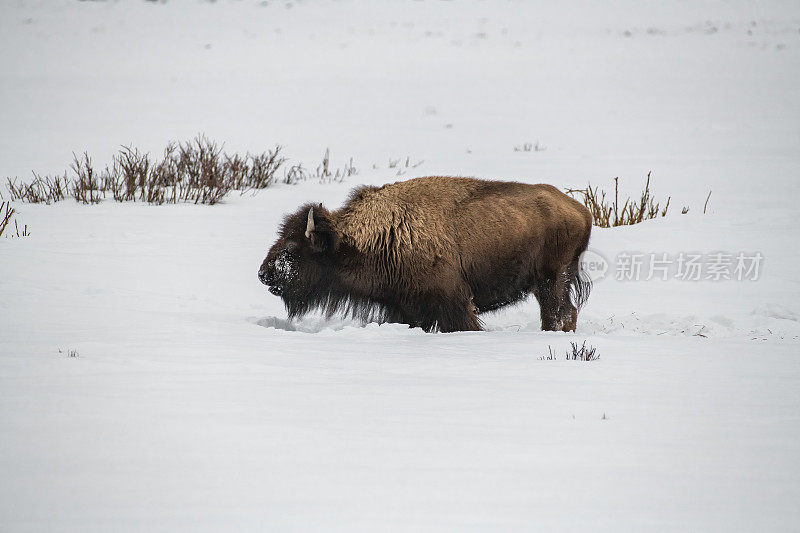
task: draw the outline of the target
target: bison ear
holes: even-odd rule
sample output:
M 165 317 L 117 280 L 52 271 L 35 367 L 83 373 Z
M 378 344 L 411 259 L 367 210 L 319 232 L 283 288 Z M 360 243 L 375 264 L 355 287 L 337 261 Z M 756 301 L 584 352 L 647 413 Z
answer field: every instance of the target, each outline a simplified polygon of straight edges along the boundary
M 310 207 L 307 218 L 307 224 L 305 234 L 309 241 L 313 252 L 323 252 L 327 250 L 334 251 L 338 250 L 340 240 L 338 235 L 332 227 L 322 208 L 319 214 L 315 214 L 313 208 Z
M 314 252 L 319 252 L 330 251 L 334 252 L 338 250 L 340 240 L 337 234 L 331 230 L 326 230 L 318 229 L 310 233 L 309 239 L 311 248 Z
M 322 252 L 327 248 L 325 240 L 320 234 L 319 232 L 312 232 L 309 236 L 311 248 L 314 252 Z

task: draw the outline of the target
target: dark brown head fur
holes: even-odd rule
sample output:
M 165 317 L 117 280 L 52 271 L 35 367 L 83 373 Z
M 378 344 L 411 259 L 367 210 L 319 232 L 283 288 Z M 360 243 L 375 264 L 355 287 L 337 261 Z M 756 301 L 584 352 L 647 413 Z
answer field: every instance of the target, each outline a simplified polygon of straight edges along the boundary
M 592 222 L 587 208 L 551 186 L 447 177 L 427 177 L 376 187 L 356 188 L 342 209 L 330 213 L 319 204 L 307 204 L 285 219 L 278 238 L 261 266 L 258 278 L 283 299 L 291 318 L 321 308 L 329 315 L 341 311 L 365 320 L 383 320 L 400 322 L 430 330 L 452 331 L 481 329 L 477 314 L 517 302 L 533 292 L 541 305 L 543 329 L 574 330 L 578 309 L 588 295 L 589 284 L 580 277 L 578 257 L 587 248 Z

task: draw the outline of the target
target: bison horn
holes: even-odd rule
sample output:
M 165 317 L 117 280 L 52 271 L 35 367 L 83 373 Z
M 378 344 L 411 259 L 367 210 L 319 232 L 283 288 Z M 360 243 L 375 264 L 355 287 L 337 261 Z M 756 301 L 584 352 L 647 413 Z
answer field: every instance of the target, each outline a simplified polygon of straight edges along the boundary
M 307 226 L 305 233 L 305 237 L 310 238 L 311 234 L 315 229 L 313 213 L 313 207 L 308 211 Z

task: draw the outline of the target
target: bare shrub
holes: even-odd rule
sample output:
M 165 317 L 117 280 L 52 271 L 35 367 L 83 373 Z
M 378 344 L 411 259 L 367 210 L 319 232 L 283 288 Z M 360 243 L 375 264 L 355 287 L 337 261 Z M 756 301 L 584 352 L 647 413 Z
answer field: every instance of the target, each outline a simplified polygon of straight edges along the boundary
M 26 224 L 21 230 L 16 219 L 14 219 L 15 209 L 12 207 L 10 202 L 2 201 L 0 204 L 0 237 L 8 230 L 6 237 L 25 237 L 31 235 Z M 10 233 L 12 219 L 14 223 L 14 234 Z
M 591 211 L 594 225 L 604 228 L 635 224 L 661 216 L 666 216 L 669 206 L 670 198 L 669 196 L 663 209 L 660 208 L 660 202 L 656 202 L 649 189 L 650 177 L 652 173 L 648 172 L 645 186 L 638 201 L 627 198 L 624 203 L 620 206 L 618 191 L 618 177 L 614 177 L 615 187 L 613 200 L 607 199 L 605 191 L 600 190 L 597 186 L 593 188 L 589 183 L 585 189 L 567 189 L 567 193 L 574 196 L 579 193 L 581 202 Z
M 11 206 L 10 202 L 3 201 L 0 205 L 0 235 L 1 237 L 11 221 L 15 211 Z
M 70 185 L 70 192 L 77 202 L 88 204 L 92 204 L 99 203 L 105 196 L 105 183 L 102 183 L 95 175 L 91 160 L 85 151 L 81 157 L 73 154 L 73 161 L 71 168 L 75 174 L 75 178 Z
M 212 205 L 218 203 L 232 190 L 247 192 L 266 188 L 278 182 L 278 172 L 288 159 L 281 155 L 282 149 L 280 145 L 259 154 L 226 154 L 221 146 L 201 134 L 194 139 L 184 143 L 169 142 L 161 157 L 154 157 L 130 146 L 124 146 L 113 156 L 110 164 L 101 171 L 95 169 L 88 154 L 74 155 L 71 166 L 72 176 L 42 178 L 34 172 L 34 180 L 28 183 L 8 178 L 6 186 L 12 200 L 35 203 L 51 203 L 71 196 L 78 202 L 89 204 L 100 203 L 109 194 L 115 201 L 157 204 L 185 202 Z M 323 159 L 313 175 L 299 163 L 290 167 L 284 174 L 283 183 L 293 184 L 315 176 L 321 183 L 340 182 L 358 172 L 351 157 L 342 167 L 334 169 L 330 166 L 330 151 L 326 149 Z
M 244 192 L 254 189 L 263 189 L 276 182 L 275 174 L 287 159 L 280 156 L 281 146 L 276 144 L 275 148 L 254 156 L 248 153 L 243 157 L 236 154 L 232 156 L 225 155 L 225 164 L 231 176 L 233 188 Z
M 289 184 L 296 184 L 300 182 L 305 181 L 309 178 L 309 173 L 303 167 L 301 163 L 300 164 L 294 165 L 289 168 L 285 174 L 284 179 L 284 183 Z
M 220 201 L 234 186 L 228 172 L 221 159 L 222 148 L 203 136 L 199 136 L 193 141 L 178 145 L 177 176 L 165 175 L 164 179 L 174 179 L 178 184 L 178 196 L 182 201 L 212 205 Z
M 62 177 L 60 176 L 50 177 L 48 176 L 42 177 L 34 172 L 32 181 L 28 183 L 18 181 L 7 178 L 6 187 L 10 196 L 10 200 L 31 203 L 44 203 L 48 205 L 55 202 L 62 200 L 69 194 L 69 183 L 66 174 Z
M 152 194 L 148 194 L 147 190 L 150 184 L 150 169 L 151 165 L 147 154 L 140 154 L 138 150 L 126 146 L 121 148 L 119 153 L 113 157 L 111 168 L 105 171 L 112 188 L 114 200 L 121 202 L 126 201 L 136 201 L 138 195 L 140 201 L 152 200 Z M 167 149 L 167 155 L 174 151 L 174 145 L 170 144 Z

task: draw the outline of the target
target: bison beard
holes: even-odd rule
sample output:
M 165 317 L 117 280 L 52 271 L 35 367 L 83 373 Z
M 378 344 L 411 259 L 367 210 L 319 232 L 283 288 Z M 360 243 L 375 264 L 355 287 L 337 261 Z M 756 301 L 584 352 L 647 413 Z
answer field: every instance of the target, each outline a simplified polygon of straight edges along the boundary
M 591 229 L 591 215 L 584 206 L 551 186 L 450 177 L 424 177 L 377 187 L 356 188 L 342 208 L 331 212 L 320 205 L 307 204 L 285 218 L 276 241 L 261 266 L 258 278 L 285 302 L 290 318 L 321 308 L 328 316 L 338 313 L 349 314 L 364 321 L 400 322 L 429 331 L 481 330 L 479 315 L 521 301 L 532 292 L 540 304 L 542 330 L 575 331 L 578 311 L 590 293 L 590 282 L 581 276 L 579 257 L 587 248 Z

